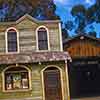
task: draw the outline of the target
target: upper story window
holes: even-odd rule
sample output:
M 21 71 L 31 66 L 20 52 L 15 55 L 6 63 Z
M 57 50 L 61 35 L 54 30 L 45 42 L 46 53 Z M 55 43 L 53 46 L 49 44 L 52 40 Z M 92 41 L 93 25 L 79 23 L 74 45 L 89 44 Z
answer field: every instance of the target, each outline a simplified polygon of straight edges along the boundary
M 7 43 L 6 46 L 7 44 L 6 50 L 7 48 L 7 52 L 17 52 L 18 51 L 18 47 L 17 34 L 16 30 L 12 28 L 13 29 L 9 29 L 7 32 L 7 36 L 6 34 L 7 38 Z
M 48 50 L 48 41 L 47 30 L 43 27 L 42 27 L 38 29 L 38 49 L 41 50 Z

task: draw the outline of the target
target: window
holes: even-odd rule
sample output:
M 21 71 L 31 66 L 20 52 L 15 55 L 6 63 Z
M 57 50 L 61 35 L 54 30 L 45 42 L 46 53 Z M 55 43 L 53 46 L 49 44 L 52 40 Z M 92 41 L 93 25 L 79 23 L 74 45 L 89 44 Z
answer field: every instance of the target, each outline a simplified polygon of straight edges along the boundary
M 17 44 L 17 32 L 13 29 L 11 29 L 7 31 L 7 52 L 17 52 L 18 51 Z
M 41 50 L 48 50 L 48 45 L 47 34 L 47 30 L 44 28 L 39 28 L 38 33 L 38 49 Z
M 51 68 L 47 68 L 44 72 L 43 74 L 44 76 L 44 82 L 45 96 L 45 100 L 62 100 L 62 94 L 61 90 L 62 92 L 61 87 L 60 73 L 60 72 L 57 68 L 53 67 L 49 67 Z
M 5 80 L 5 90 L 23 90 L 21 89 L 25 90 L 23 89 L 29 89 L 29 74 L 27 69 L 22 67 L 12 67 L 8 69 L 4 72 Z

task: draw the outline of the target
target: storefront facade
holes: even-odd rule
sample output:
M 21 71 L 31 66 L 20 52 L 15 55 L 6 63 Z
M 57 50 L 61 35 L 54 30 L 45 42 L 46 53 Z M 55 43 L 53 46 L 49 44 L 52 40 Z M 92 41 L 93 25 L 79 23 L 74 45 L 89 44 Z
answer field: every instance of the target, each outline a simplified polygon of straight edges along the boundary
M 61 25 L 59 20 L 49 21 L 39 21 L 26 14 L 15 22 L 1 22 L 0 25 L 0 76 L 0 100 L 68 100 L 70 99 L 69 92 L 69 86 L 67 68 L 67 61 L 72 60 L 67 52 L 63 52 L 62 40 L 61 29 Z

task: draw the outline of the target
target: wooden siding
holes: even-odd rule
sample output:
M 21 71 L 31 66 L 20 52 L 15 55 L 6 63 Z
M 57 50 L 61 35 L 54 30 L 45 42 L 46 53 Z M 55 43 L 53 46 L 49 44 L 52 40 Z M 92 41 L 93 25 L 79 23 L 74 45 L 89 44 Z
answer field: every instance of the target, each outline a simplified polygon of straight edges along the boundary
M 3 86 L 2 81 L 2 71 L 9 65 L 1 65 L 0 68 L 0 100 L 6 99 L 7 100 L 13 100 L 17 99 L 15 100 L 21 100 L 19 99 L 24 100 L 43 100 L 43 90 L 42 79 L 41 72 L 46 66 L 50 65 L 54 65 L 60 67 L 62 70 L 62 75 L 63 73 L 62 79 L 64 88 L 64 92 L 63 95 L 65 99 L 63 100 L 66 100 L 67 96 L 66 77 L 65 66 L 63 62 L 53 62 L 55 63 L 51 62 L 51 63 L 49 62 L 47 63 L 43 63 L 40 65 L 39 63 L 31 64 L 25 64 L 25 66 L 27 66 L 31 71 L 31 75 L 32 83 L 31 81 L 32 85 L 32 89 L 28 91 L 12 92 L 3 92 L 2 87 Z M 32 99 L 27 99 L 27 98 L 31 98 Z
M 18 51 L 23 52 L 31 52 L 36 50 L 36 40 L 35 35 L 33 30 L 27 30 L 29 31 L 25 30 L 20 30 L 19 37 L 19 46 L 20 50 Z
M 4 53 L 6 51 L 5 48 L 6 47 L 5 44 L 6 40 L 5 42 L 5 37 L 4 32 L 1 32 L 0 35 L 0 52 Z
M 60 37 L 58 33 L 59 33 L 59 29 L 57 28 L 55 29 L 50 29 L 49 33 L 50 33 L 49 37 L 50 41 L 50 49 L 53 51 L 59 51 L 60 49 L 60 38 L 58 37 Z
M 80 57 L 93 56 L 99 56 L 100 54 L 100 46 L 99 42 L 92 40 L 84 39 L 86 40 L 82 39 L 84 40 L 76 39 L 78 40 L 73 40 L 65 44 L 65 46 L 64 50 L 69 52 L 72 57 Z
M 14 27 L 18 30 L 19 34 L 19 51 L 22 52 L 31 52 L 36 51 L 36 41 L 37 43 L 36 38 L 36 28 L 38 28 L 40 26 L 46 26 L 48 28 L 49 32 L 49 38 L 50 50 L 53 51 L 58 51 L 62 50 L 60 48 L 60 42 L 59 27 L 58 22 L 54 23 L 53 22 L 51 23 L 47 22 L 49 23 L 36 23 L 34 20 L 34 22 L 31 20 L 27 18 L 24 18 L 23 20 L 16 24 L 8 24 L 10 23 L 4 24 L 0 24 L 0 53 L 5 53 L 6 49 L 5 39 L 5 35 L 6 29 L 10 27 Z

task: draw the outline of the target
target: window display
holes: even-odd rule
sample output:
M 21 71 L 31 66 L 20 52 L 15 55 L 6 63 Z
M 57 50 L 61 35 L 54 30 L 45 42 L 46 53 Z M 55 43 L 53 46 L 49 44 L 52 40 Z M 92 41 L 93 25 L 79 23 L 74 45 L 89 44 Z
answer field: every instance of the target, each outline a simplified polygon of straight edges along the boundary
M 28 73 L 26 69 L 22 70 L 24 69 L 17 69 L 17 71 L 15 67 L 15 70 L 11 70 L 11 69 L 5 72 L 5 89 L 7 90 L 11 90 L 24 89 L 28 89 L 29 88 L 29 84 Z

